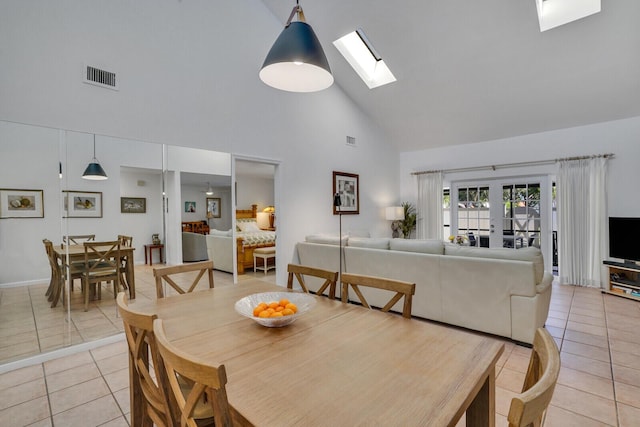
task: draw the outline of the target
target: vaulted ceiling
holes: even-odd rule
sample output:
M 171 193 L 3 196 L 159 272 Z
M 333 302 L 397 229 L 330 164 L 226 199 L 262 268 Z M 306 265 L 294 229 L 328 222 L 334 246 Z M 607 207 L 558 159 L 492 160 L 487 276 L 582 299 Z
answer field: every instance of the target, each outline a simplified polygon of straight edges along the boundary
M 640 0 L 602 0 L 602 12 L 541 33 L 538 26 L 535 0 L 414 0 L 399 2 L 384 0 L 301 0 L 307 21 L 313 27 L 325 50 L 337 85 L 367 114 L 387 131 L 394 144 L 403 151 L 485 141 L 636 116 L 640 116 Z M 397 78 L 397 82 L 370 91 L 333 46 L 332 41 L 361 27 Z M 283 25 L 296 1 L 291 0 L 262 0 Z

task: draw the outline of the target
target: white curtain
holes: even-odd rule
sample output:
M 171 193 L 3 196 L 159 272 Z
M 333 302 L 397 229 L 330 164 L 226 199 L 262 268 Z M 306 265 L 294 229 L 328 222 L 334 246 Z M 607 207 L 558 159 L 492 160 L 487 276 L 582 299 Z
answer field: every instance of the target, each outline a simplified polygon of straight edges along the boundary
M 416 234 L 418 239 L 443 239 L 443 213 L 442 209 L 443 199 L 442 176 L 441 172 L 430 173 L 418 175 L 418 188 L 417 217 Z
M 606 254 L 606 177 L 607 159 L 602 157 L 589 159 L 561 161 L 557 178 L 558 226 L 558 254 L 560 283 L 564 283 L 594 287 L 602 287 L 601 270 Z

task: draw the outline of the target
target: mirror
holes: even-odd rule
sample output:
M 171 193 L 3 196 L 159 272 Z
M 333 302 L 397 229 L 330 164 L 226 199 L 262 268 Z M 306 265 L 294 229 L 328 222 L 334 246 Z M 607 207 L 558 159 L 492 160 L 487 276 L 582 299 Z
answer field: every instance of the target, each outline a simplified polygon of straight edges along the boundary
M 48 293 L 52 270 L 42 239 L 49 239 L 65 257 L 70 247 L 60 248 L 64 236 L 95 235 L 95 241 L 115 240 L 119 234 L 133 237 L 132 255 L 136 273 L 136 298 L 156 297 L 151 267 L 145 265 L 146 245 L 152 244 L 152 235 L 157 235 L 164 247 L 163 260 L 178 263 L 182 260 L 181 230 L 182 213 L 179 208 L 184 199 L 198 196 L 196 212 L 206 221 L 206 211 L 200 211 L 207 205 L 206 194 L 200 192 L 208 181 L 218 193 L 224 214 L 208 220 L 215 227 L 231 227 L 231 165 L 230 154 L 95 135 L 95 155 L 109 178 L 103 181 L 82 180 L 82 173 L 94 156 L 94 134 L 0 121 L 0 181 L 5 191 L 0 192 L 0 350 L 0 365 L 9 362 L 71 345 L 111 336 L 122 331 L 122 324 L 116 312 L 111 283 L 101 283 L 101 299 L 92 299 L 85 312 L 80 278 L 67 282 L 65 291 L 53 308 Z M 9 190 L 16 190 L 34 201 L 34 206 L 5 208 L 12 194 Z M 153 252 L 154 267 L 159 261 L 159 253 Z

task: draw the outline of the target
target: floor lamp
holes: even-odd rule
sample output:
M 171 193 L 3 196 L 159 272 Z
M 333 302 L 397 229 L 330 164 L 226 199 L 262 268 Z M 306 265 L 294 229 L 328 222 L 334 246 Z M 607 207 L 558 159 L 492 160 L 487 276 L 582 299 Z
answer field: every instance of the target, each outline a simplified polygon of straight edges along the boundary
M 342 269 L 342 228 L 341 224 L 342 218 L 341 220 L 342 215 L 341 208 L 341 199 L 340 195 L 337 191 L 334 195 L 333 205 L 339 216 L 339 268 L 338 285 L 340 289 L 340 295 L 341 297 L 342 287 L 341 279 Z

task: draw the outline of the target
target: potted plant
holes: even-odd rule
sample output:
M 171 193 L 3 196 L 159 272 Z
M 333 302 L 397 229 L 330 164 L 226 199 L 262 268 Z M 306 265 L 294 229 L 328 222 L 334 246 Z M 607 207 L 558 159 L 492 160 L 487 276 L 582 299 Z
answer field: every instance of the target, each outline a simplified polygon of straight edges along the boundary
M 403 234 L 403 237 L 406 239 L 410 238 L 411 234 L 416 227 L 416 222 L 417 216 L 414 205 L 408 202 L 404 202 L 400 205 L 404 208 L 404 220 L 400 220 L 400 228 Z

